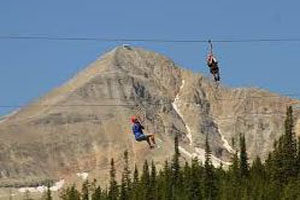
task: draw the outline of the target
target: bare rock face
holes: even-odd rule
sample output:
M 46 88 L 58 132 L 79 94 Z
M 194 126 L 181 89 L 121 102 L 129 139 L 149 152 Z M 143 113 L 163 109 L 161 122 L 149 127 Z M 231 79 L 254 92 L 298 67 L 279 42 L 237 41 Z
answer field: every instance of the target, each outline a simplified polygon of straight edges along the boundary
M 237 142 L 240 134 L 245 134 L 249 155 L 251 159 L 258 155 L 264 159 L 272 148 L 274 139 L 278 138 L 283 132 L 283 124 L 286 106 L 290 103 L 297 101 L 258 89 L 232 89 L 221 86 L 217 88 L 216 84 L 199 74 L 194 74 L 178 67 L 169 59 L 156 53 L 137 48 L 126 49 L 119 47 L 100 58 L 61 87 L 54 90 L 45 96 L 1 121 L 0 122 L 0 186 L 7 186 L 26 185 L 40 182 L 48 178 L 56 180 L 69 178 L 80 172 L 86 172 L 104 182 L 107 181 L 107 171 L 111 157 L 115 159 L 118 171 L 122 169 L 122 155 L 126 148 L 129 152 L 132 165 L 136 164 L 140 166 L 145 159 L 154 160 L 158 166 L 162 166 L 165 160 L 170 158 L 173 153 L 173 137 L 178 134 L 180 141 L 180 149 L 182 156 L 188 160 L 194 156 L 204 159 L 204 150 L 205 138 L 208 137 L 213 155 L 212 160 L 215 165 L 222 163 L 226 165 L 235 149 L 231 142 L 233 137 Z M 145 118 L 146 133 L 155 133 L 159 148 L 151 151 L 145 143 L 135 142 L 131 131 L 130 116 L 139 114 Z M 295 128 L 300 132 L 299 120 Z M 300 115 L 295 111 L 295 117 Z

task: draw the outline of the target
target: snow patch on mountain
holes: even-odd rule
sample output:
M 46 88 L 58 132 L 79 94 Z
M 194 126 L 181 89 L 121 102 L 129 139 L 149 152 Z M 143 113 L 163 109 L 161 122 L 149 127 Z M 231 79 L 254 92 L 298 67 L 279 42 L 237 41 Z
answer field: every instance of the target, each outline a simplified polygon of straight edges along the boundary
M 180 117 L 184 123 L 187 130 L 188 131 L 186 136 L 187 136 L 190 142 L 190 144 L 191 146 L 193 142 L 192 137 L 191 130 L 190 128 L 184 120 L 183 117 L 182 113 L 180 111 L 179 107 L 181 103 L 179 98 L 179 94 L 182 89 L 183 89 L 185 82 L 186 81 L 182 80 L 182 83 L 180 87 L 179 91 L 176 96 L 174 102 L 173 101 L 172 105 L 174 109 Z
M 197 154 L 195 153 L 191 153 L 184 148 L 180 146 L 178 147 L 180 152 L 191 158 L 193 158 L 197 157 Z
M 224 135 L 220 129 L 219 127 L 218 130 L 218 131 L 221 137 L 221 139 L 223 142 L 223 146 L 227 151 L 231 153 L 235 153 L 235 150 L 230 146 L 228 141 L 225 139 Z M 217 124 L 219 124 L 217 120 L 214 122 Z
M 76 173 L 76 174 L 78 177 L 84 179 L 82 180 L 86 180 L 87 179 L 89 174 L 85 172 L 81 173 Z
M 219 129 L 219 133 L 221 136 L 221 140 L 223 141 L 223 145 L 228 152 L 233 153 L 235 152 L 233 148 L 230 146 L 228 142 L 225 138 L 221 131 Z
M 184 147 L 180 146 L 178 147 L 180 152 L 191 158 L 197 158 L 202 162 L 204 163 L 205 161 L 205 150 L 200 148 L 195 147 L 195 152 L 192 153 L 185 149 Z M 223 161 L 222 160 L 218 158 L 213 155 L 211 155 L 211 159 L 212 163 L 215 167 L 219 167 L 221 163 L 226 166 L 228 166 L 232 163 Z
M 35 187 L 25 187 L 19 188 L 19 190 L 18 191 L 22 193 L 28 192 L 33 193 L 39 192 L 42 193 L 46 191 L 47 190 L 47 186 L 43 185 Z M 65 182 L 63 178 L 62 180 L 61 180 L 57 182 L 52 186 L 50 188 L 51 191 L 57 191 L 62 188 Z

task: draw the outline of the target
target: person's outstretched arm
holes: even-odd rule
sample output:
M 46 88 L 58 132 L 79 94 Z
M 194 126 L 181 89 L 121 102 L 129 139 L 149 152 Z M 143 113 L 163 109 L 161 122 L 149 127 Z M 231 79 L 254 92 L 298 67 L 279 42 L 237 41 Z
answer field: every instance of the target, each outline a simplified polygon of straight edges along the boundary
M 140 122 L 138 122 L 138 126 L 139 125 L 141 129 L 145 129 L 143 125 L 142 126 Z

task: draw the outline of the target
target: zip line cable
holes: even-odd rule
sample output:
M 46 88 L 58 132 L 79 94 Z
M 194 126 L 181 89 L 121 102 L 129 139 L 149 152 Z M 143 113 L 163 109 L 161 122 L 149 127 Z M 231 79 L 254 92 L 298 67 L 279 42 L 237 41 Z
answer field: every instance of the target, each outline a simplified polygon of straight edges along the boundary
M 161 43 L 206 43 L 210 41 L 216 43 L 248 43 L 271 42 L 281 43 L 286 42 L 300 42 L 300 38 L 269 38 L 247 39 L 227 39 L 229 40 L 224 39 L 208 40 L 201 40 L 193 39 L 195 40 L 175 39 L 162 39 L 140 38 L 134 38 L 130 39 L 122 38 L 108 38 L 102 37 L 104 38 L 98 37 L 80 37 L 52 36 L 41 36 L 19 35 L 0 35 L 0 40 L 44 40 L 67 41 L 87 41 L 110 42 L 138 42 Z
M 283 96 L 255 96 L 245 97 L 229 98 L 216 98 L 216 100 L 221 101 L 230 100 L 234 100 L 239 99 L 237 100 L 244 99 L 256 99 L 271 98 L 288 98 L 299 97 L 300 95 L 300 94 L 279 94 L 281 95 L 285 95 Z
M 69 37 L 49 36 L 0 36 L 0 39 L 17 40 L 48 40 L 67 41 L 92 41 L 111 42 L 144 42 L 163 43 L 203 43 L 209 41 L 207 40 L 176 40 L 156 39 L 135 39 L 115 38 L 108 38 L 88 37 Z

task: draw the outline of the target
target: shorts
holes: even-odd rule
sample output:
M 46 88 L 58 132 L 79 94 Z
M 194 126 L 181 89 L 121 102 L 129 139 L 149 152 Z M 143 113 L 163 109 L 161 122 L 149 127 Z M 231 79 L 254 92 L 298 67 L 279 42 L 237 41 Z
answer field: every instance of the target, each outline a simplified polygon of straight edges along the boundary
M 210 73 L 215 74 L 217 74 L 219 72 L 219 68 L 215 66 L 210 68 Z
M 142 141 L 147 140 L 147 136 L 143 134 L 142 133 L 139 137 L 135 138 L 137 142 L 138 141 Z

